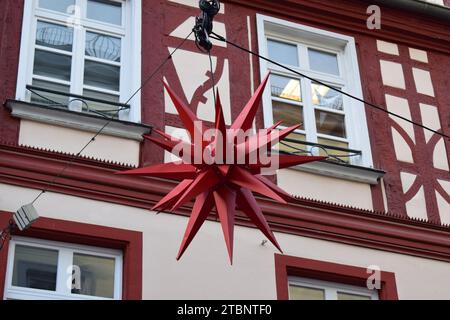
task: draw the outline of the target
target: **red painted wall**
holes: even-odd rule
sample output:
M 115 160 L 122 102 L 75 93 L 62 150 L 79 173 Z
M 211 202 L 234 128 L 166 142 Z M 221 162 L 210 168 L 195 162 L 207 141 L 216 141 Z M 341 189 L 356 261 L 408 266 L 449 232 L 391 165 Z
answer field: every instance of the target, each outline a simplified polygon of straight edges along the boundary
M 445 106 L 450 105 L 448 91 L 450 75 L 450 45 L 449 24 L 404 12 L 383 8 L 382 30 L 372 31 L 366 29 L 366 2 L 353 0 L 336 2 L 321 0 L 289 0 L 278 2 L 263 0 L 248 1 L 240 0 L 224 0 L 226 7 L 226 15 L 219 14 L 215 20 L 226 23 L 228 39 L 247 48 L 248 44 L 247 15 L 251 20 L 252 48 L 257 49 L 256 12 L 353 36 L 356 40 L 365 99 L 380 105 L 385 105 L 384 96 L 385 90 L 381 86 L 381 77 L 378 60 L 380 56 L 376 49 L 376 38 L 398 43 L 403 53 L 410 46 L 429 51 L 429 66 L 436 91 L 436 97 L 431 104 L 438 105 L 444 132 L 449 135 L 450 110 Z M 418 160 L 414 166 L 399 163 L 395 158 L 388 119 L 386 115 L 366 107 L 375 167 L 388 171 L 385 178 L 389 209 L 394 213 L 405 215 L 405 199 L 400 180 L 400 169 L 421 174 L 428 200 L 427 207 L 431 218 L 438 221 L 434 194 L 436 178 L 450 180 L 449 173 L 430 169 L 430 147 L 421 142 L 415 146 L 414 153 Z M 142 80 L 146 79 L 168 55 L 167 47 L 179 45 L 181 39 L 168 36 L 170 32 L 188 17 L 198 15 L 198 9 L 166 1 L 148 0 L 142 2 L 142 48 L 143 52 L 142 69 Z M 2 0 L 0 14 L 0 99 L 14 98 L 16 85 L 23 6 L 23 1 Z M 164 75 L 177 93 L 183 92 L 172 61 L 169 61 L 157 76 L 142 89 L 142 121 L 162 130 L 165 125 L 182 126 L 177 117 L 164 112 L 164 100 L 162 81 Z M 215 75 L 216 81 L 221 75 L 221 67 L 225 59 L 229 59 L 232 115 L 233 119 L 251 95 L 249 76 L 250 64 L 249 55 L 231 47 L 227 48 L 215 47 L 212 55 L 218 55 L 219 67 Z M 3 106 L 0 110 L 0 143 L 17 143 L 19 123 Z M 145 165 L 163 161 L 163 151 L 147 141 L 142 147 L 141 163 Z M 199 103 L 212 99 L 204 94 L 211 84 L 209 79 L 195 93 L 191 106 L 194 111 Z M 375 185 L 372 189 L 375 210 L 383 210 L 383 204 L 380 187 Z M 259 83 L 259 59 L 253 58 L 255 86 Z M 187 41 L 183 49 L 198 52 L 192 41 Z M 263 127 L 263 116 L 261 108 L 257 117 L 257 127 Z M 420 101 L 407 92 L 405 96 L 416 104 Z M 412 82 L 411 73 L 406 73 L 408 83 Z M 424 132 L 417 131 L 420 141 Z M 414 120 L 421 121 L 417 112 Z M 412 65 L 411 61 L 403 60 L 402 62 Z M 450 149 L 447 144 L 447 154 Z
M 0 100 L 2 105 L 6 99 L 15 97 L 20 44 L 23 7 L 23 1 L 11 0 L 2 0 L 0 14 Z M 18 138 L 19 121 L 11 117 L 9 112 L 4 107 L 0 107 L 0 142 L 16 143 Z

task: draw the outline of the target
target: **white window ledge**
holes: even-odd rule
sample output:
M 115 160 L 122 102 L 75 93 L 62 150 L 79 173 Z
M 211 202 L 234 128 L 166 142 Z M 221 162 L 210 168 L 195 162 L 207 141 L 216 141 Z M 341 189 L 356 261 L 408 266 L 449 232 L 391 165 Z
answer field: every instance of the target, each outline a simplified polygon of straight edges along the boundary
M 12 116 L 22 119 L 30 120 L 65 127 L 91 132 L 98 132 L 105 124 L 110 119 L 103 117 L 85 113 L 72 111 L 64 109 L 39 105 L 21 101 L 12 100 L 8 100 L 5 105 L 11 112 Z M 121 120 L 113 120 L 102 130 L 102 134 L 140 141 L 143 141 L 143 134 L 149 134 L 152 128 L 150 126 Z
M 341 163 L 330 161 L 319 161 L 303 164 L 292 168 L 292 169 L 310 173 L 312 173 L 347 180 L 375 185 L 379 184 L 379 179 L 385 175 L 385 171 L 370 168 Z

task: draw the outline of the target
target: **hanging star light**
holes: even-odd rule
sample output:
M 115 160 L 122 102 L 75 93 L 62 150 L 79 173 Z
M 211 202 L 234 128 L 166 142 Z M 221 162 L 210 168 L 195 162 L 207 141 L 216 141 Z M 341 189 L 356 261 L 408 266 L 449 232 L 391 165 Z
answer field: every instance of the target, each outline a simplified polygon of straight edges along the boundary
M 248 217 L 277 248 L 282 251 L 261 210 L 252 192 L 268 197 L 282 203 L 292 197 L 261 174 L 266 170 L 281 169 L 309 162 L 322 160 L 327 157 L 274 154 L 270 152 L 273 146 L 297 129 L 301 124 L 280 130 L 275 130 L 281 122 L 254 135 L 249 134 L 269 76 L 267 75 L 251 99 L 231 126 L 227 130 L 218 91 L 215 108 L 215 126 L 211 129 L 206 129 L 204 123 L 198 119 L 189 107 L 185 105 L 165 82 L 164 85 L 175 106 L 184 125 L 193 140 L 189 143 L 173 137 L 159 130 L 153 130 L 163 138 L 159 139 L 149 135 L 144 137 L 182 159 L 181 161 L 162 164 L 121 172 L 119 174 L 147 176 L 180 180 L 179 184 L 153 207 L 153 210 L 173 212 L 181 206 L 195 198 L 194 205 L 177 258 L 179 260 L 215 206 L 221 224 L 231 264 L 233 257 L 233 245 L 235 218 L 237 209 L 245 213 Z

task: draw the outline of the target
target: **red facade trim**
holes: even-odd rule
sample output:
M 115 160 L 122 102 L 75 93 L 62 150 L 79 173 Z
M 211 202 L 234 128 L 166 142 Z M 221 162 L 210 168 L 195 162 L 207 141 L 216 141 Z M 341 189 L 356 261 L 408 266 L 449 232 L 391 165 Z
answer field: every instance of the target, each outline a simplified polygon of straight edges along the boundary
M 434 224 L 417 221 L 407 218 L 303 199 L 295 199 L 288 205 L 282 205 L 265 198 L 257 199 L 271 227 L 275 231 L 337 242 L 450 262 L 450 228 Z M 17 147 L 0 145 L 0 182 L 23 187 L 37 189 L 47 188 L 53 192 L 146 209 L 150 209 L 165 194 L 174 188 L 175 183 L 171 181 L 138 177 L 129 177 L 114 175 L 115 171 L 125 169 L 118 166 L 106 165 L 90 160 L 75 160 L 72 166 L 65 171 L 64 175 L 49 187 L 49 183 L 71 157 Z M 181 208 L 176 214 L 188 216 L 192 208 L 191 204 Z M 252 226 L 243 215 L 238 215 L 237 220 L 238 225 Z
M 143 260 L 142 243 L 142 233 L 133 231 L 68 221 L 47 218 L 41 217 L 33 224 L 31 228 L 23 232 L 17 233 L 23 236 L 72 243 L 116 249 L 123 251 L 123 279 L 122 298 L 125 300 L 138 300 L 142 299 L 142 264 Z M 4 275 L 0 279 L 0 299 L 3 299 L 8 251 L 8 241 L 0 252 L 0 275 Z M 0 212 L 0 226 L 5 226 L 11 217 L 11 213 Z
M 284 255 L 275 254 L 275 270 L 276 276 L 277 296 L 279 300 L 289 300 L 288 287 L 288 276 L 296 276 L 320 280 L 333 282 L 357 286 L 366 287 L 366 281 L 370 275 L 365 268 L 358 267 L 339 264 Z M 382 300 L 398 300 L 397 288 L 396 285 L 395 274 L 390 272 L 380 271 L 381 281 L 381 288 L 379 291 L 379 298 Z
M 443 25 L 450 26 L 449 21 L 438 20 L 407 11 L 403 11 L 385 6 L 381 6 L 382 16 L 382 28 L 378 30 L 370 30 L 366 27 L 369 16 L 366 11 L 371 1 L 348 0 L 344 1 L 312 0 L 287 0 L 283 1 L 261 0 L 248 1 L 244 0 L 223 0 L 224 3 L 250 8 L 255 12 L 273 15 L 299 23 L 310 25 L 333 31 L 339 30 L 353 36 L 357 35 L 375 37 L 397 43 L 401 43 L 426 50 L 433 50 L 450 55 L 449 41 L 450 36 Z

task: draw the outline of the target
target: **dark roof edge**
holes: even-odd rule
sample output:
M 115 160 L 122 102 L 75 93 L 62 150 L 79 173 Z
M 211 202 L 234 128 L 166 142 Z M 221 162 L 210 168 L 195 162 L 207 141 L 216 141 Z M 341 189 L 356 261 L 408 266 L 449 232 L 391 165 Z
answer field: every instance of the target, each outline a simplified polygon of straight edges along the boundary
M 368 3 L 380 5 L 405 10 L 430 17 L 440 19 L 450 23 L 450 7 L 439 5 L 433 3 L 429 3 L 421 0 L 369 0 Z

